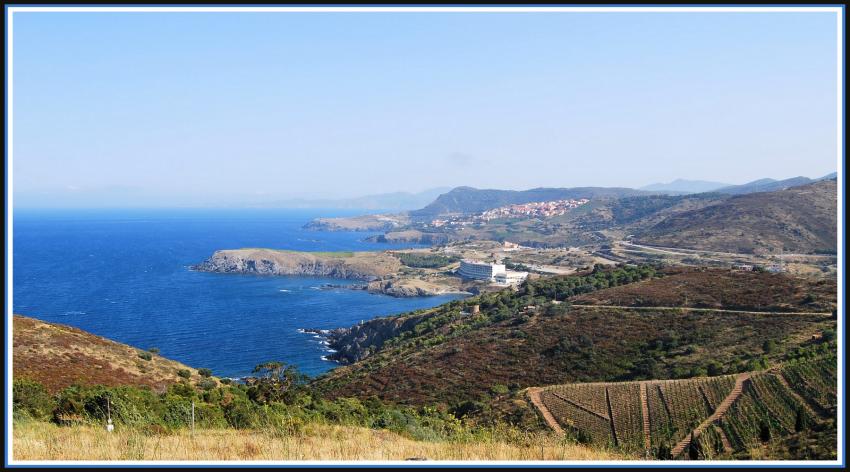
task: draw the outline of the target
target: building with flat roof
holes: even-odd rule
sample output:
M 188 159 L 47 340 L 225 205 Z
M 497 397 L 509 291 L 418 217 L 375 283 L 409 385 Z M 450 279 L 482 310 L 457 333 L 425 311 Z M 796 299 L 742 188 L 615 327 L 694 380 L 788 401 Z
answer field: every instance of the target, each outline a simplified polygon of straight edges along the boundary
M 463 259 L 460 264 L 459 273 L 462 277 L 477 280 L 484 280 L 506 286 L 516 286 L 528 277 L 528 272 L 509 271 L 504 264 L 492 263 Z
M 478 280 L 482 280 L 495 281 L 495 277 L 499 274 L 505 274 L 506 268 L 504 264 L 489 263 L 464 259 L 460 262 L 459 274 L 463 277 Z
M 528 272 L 512 271 L 506 271 L 505 273 L 497 274 L 494 278 L 495 283 L 501 285 L 510 286 L 514 286 L 519 284 L 523 282 L 528 276 Z

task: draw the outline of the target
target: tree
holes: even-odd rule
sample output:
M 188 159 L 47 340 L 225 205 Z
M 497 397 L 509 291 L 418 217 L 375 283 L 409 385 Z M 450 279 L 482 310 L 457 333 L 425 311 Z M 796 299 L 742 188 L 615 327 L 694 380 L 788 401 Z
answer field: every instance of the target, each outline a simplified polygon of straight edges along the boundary
M 248 390 L 248 395 L 251 400 L 261 404 L 273 402 L 279 402 L 290 403 L 304 387 L 308 379 L 306 375 L 300 373 L 295 366 L 276 361 L 271 361 L 256 366 L 253 370 L 257 377 L 254 383 Z

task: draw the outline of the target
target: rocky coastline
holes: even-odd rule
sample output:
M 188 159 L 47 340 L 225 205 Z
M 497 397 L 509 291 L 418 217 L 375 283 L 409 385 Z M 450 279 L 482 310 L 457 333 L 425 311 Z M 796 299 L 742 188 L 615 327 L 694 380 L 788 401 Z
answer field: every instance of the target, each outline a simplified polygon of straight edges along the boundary
M 263 249 L 218 250 L 209 258 L 201 263 L 189 268 L 199 271 L 221 273 L 231 273 L 265 275 L 289 275 L 312 276 L 360 280 L 374 280 L 395 273 L 401 265 L 396 258 L 382 253 L 371 253 L 348 256 L 342 256 L 331 254 L 312 253 Z
M 423 320 L 428 314 L 378 318 L 346 328 L 338 328 L 329 330 L 309 328 L 301 329 L 305 333 L 315 334 L 324 337 L 331 352 L 324 358 L 342 364 L 351 364 L 364 359 L 381 348 L 386 341 L 411 328 Z

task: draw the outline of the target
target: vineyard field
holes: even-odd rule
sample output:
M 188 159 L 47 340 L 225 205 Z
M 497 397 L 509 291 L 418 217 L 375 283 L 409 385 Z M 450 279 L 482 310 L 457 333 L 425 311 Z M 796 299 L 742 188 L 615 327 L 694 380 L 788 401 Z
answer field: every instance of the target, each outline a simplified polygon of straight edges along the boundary
M 837 362 L 833 356 L 820 359 L 794 362 L 762 371 L 692 379 L 555 385 L 541 388 L 543 404 L 567 433 L 572 434 L 580 441 L 600 446 L 613 446 L 627 452 L 640 453 L 649 457 L 724 457 L 756 448 L 772 438 L 781 438 L 800 433 L 807 428 L 835 427 L 837 407 Z

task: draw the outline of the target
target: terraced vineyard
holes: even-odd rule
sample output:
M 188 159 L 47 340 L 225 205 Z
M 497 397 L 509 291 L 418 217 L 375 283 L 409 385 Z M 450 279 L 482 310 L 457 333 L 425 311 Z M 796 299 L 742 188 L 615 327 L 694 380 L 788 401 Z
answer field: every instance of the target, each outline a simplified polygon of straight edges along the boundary
M 562 427 L 581 441 L 602 446 L 613 446 L 629 452 L 642 453 L 656 457 L 683 457 L 696 454 L 700 457 L 715 457 L 756 448 L 770 438 L 788 436 L 812 425 L 834 424 L 837 411 L 837 363 L 834 357 L 783 365 L 766 371 L 679 380 L 555 385 L 540 389 L 541 403 Z

